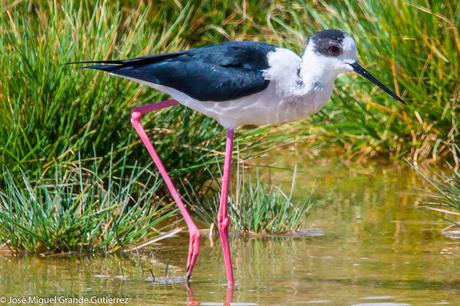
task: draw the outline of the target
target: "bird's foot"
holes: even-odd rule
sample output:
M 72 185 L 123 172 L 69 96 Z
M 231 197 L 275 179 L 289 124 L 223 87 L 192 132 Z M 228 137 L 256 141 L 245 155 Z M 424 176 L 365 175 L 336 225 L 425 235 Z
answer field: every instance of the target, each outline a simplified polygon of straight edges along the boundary
M 200 234 L 197 228 L 192 228 L 194 229 L 190 229 L 190 234 L 189 247 L 187 263 L 187 271 L 186 276 L 187 282 L 188 282 L 191 276 L 194 267 L 197 261 L 200 245 Z

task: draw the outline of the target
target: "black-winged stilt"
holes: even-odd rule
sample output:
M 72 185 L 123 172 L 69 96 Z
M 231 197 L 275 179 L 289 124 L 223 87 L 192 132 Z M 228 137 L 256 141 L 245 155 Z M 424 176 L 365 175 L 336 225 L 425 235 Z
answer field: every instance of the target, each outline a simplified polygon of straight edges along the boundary
M 226 273 L 229 287 L 234 287 L 234 282 L 228 236 L 229 221 L 227 205 L 234 129 L 245 124 L 257 125 L 286 122 L 299 119 L 319 111 L 331 97 L 335 78 L 341 73 L 355 71 L 375 84 L 395 99 L 403 103 L 402 99 L 358 64 L 356 57 L 356 46 L 354 40 L 348 35 L 339 30 L 330 29 L 314 33 L 309 39 L 302 57 L 287 49 L 260 42 L 236 41 L 201 47 L 186 51 L 141 57 L 127 60 L 97 61 L 82 62 L 96 64 L 84 67 L 105 71 L 151 87 L 170 95 L 174 99 L 133 108 L 131 112 L 131 122 L 158 168 L 182 214 L 188 227 L 190 237 L 186 276 L 188 280 L 196 263 L 200 245 L 200 234 L 185 207 L 163 164 L 143 128 L 140 121 L 143 115 L 152 111 L 181 104 L 189 107 L 217 120 L 227 131 L 226 148 L 222 186 L 218 216 L 218 228 L 222 244 Z

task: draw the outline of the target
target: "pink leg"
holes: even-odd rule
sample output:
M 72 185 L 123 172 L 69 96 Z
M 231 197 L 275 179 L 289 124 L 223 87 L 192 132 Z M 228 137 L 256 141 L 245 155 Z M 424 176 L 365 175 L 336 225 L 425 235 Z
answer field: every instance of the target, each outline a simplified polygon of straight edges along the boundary
M 225 301 L 224 302 L 224 306 L 231 306 L 231 305 L 233 298 L 233 290 L 234 290 L 233 286 L 226 289 L 226 291 Z
M 147 149 L 165 182 L 183 217 L 189 230 L 190 238 L 187 265 L 187 272 L 186 276 L 188 281 L 190 277 L 197 260 L 200 244 L 200 233 L 186 209 L 184 204 L 180 196 L 172 182 L 158 154 L 153 146 L 140 122 L 143 115 L 152 111 L 180 104 L 174 100 L 167 100 L 159 103 L 146 105 L 134 108 L 131 112 L 131 122 L 136 131 Z
M 232 151 L 234 132 L 231 128 L 227 131 L 226 148 L 224 165 L 224 169 L 219 209 L 218 214 L 218 228 L 221 240 L 228 285 L 230 288 L 234 288 L 234 282 L 231 258 L 231 255 L 228 237 L 228 230 L 230 221 L 228 215 L 228 209 L 227 205 L 228 199 L 228 193 L 230 177 L 232 156 Z
M 187 286 L 187 306 L 197 306 L 201 305 L 200 301 L 199 300 L 195 298 L 192 288 Z M 226 290 L 224 303 L 222 304 L 225 306 L 231 306 L 231 305 L 233 298 L 233 292 L 234 288 L 227 288 Z

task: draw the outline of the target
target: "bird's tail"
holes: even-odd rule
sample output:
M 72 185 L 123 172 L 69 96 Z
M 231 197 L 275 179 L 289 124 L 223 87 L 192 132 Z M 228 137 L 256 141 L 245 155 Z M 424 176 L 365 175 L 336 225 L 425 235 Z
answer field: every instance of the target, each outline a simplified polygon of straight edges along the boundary
M 178 51 L 180 52 L 158 54 L 140 57 L 124 60 L 104 60 L 82 61 L 68 62 L 67 65 L 74 64 L 97 64 L 95 65 L 86 65 L 81 68 L 95 69 L 111 72 L 115 71 L 123 67 L 137 67 L 145 65 L 157 63 L 166 60 L 182 55 L 187 53 L 187 51 Z

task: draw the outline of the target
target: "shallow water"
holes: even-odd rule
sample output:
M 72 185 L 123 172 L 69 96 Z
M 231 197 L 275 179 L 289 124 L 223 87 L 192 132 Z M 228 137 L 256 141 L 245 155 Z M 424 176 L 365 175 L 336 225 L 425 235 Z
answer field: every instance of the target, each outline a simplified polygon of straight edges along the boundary
M 338 163 L 330 159 L 306 162 L 301 155 L 289 157 L 274 154 L 258 163 L 270 161 L 270 165 L 288 169 L 299 164 L 296 191 L 298 197 L 316 185 L 316 195 L 322 199 L 321 206 L 315 209 L 306 224 L 324 234 L 316 237 L 247 239 L 232 238 L 236 287 L 233 292 L 226 290 L 222 256 L 218 240 L 210 241 L 203 235 L 200 257 L 194 272 L 190 290 L 185 287 L 183 277 L 188 241 L 185 235 L 161 241 L 154 250 L 129 256 L 100 258 L 39 258 L 27 257 L 18 259 L 0 255 L 0 297 L 39 297 L 127 297 L 130 304 L 171 305 L 220 305 L 231 299 L 235 305 L 460 305 L 460 243 L 439 234 L 447 224 L 423 211 L 414 209 L 414 202 L 420 200 L 417 194 L 409 194 L 418 183 L 410 169 L 374 164 L 363 165 Z M 273 182 L 288 186 L 292 172 L 282 169 L 265 170 Z M 155 282 L 151 281 L 150 268 L 155 276 Z

